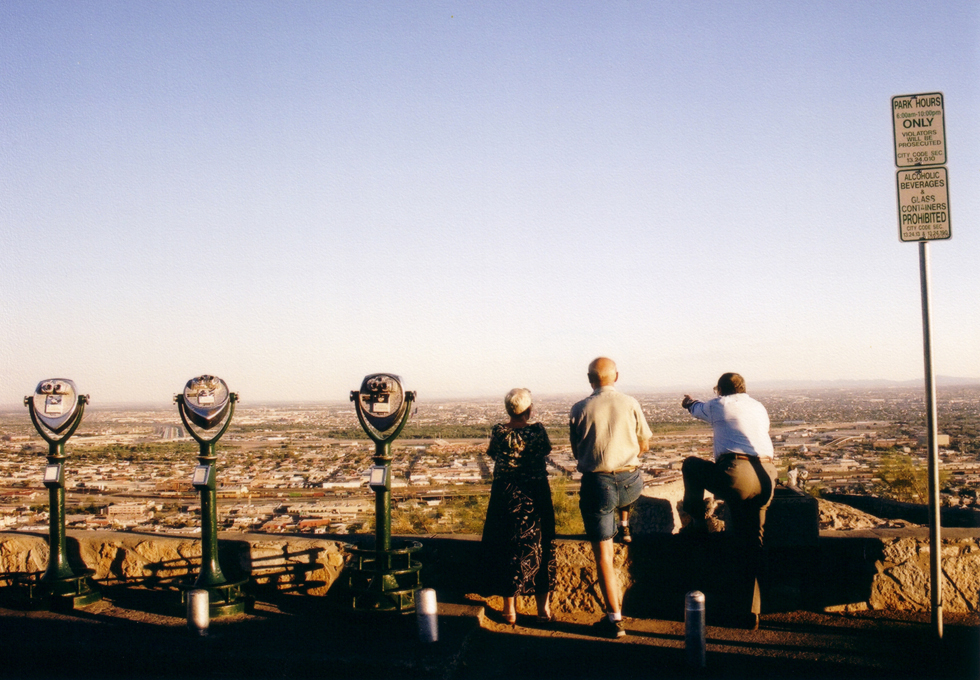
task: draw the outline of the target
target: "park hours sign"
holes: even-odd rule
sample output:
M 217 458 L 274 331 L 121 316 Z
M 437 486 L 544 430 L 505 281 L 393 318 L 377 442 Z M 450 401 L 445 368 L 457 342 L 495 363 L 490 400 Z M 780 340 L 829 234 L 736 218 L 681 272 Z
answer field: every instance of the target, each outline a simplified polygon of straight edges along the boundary
M 930 94 L 902 95 L 892 98 L 894 142 L 895 146 L 895 164 L 900 168 L 946 164 L 945 128 L 944 123 L 944 102 L 942 93 L 928 93 Z
M 896 165 L 899 169 L 896 176 L 898 195 L 900 241 L 909 242 L 949 239 L 951 237 L 949 211 L 948 176 L 945 166 L 947 156 L 945 139 L 944 98 L 941 92 L 923 94 L 901 95 L 892 98 L 893 126 Z

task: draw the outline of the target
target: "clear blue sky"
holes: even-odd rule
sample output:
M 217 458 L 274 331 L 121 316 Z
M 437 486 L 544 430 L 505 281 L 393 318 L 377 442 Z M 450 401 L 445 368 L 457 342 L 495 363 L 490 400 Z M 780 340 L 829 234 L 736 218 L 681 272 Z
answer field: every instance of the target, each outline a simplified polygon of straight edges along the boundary
M 0 6 L 0 405 L 16 405 L 44 377 L 69 377 L 97 403 L 137 400 L 166 404 L 193 375 L 218 374 L 247 402 L 344 399 L 368 372 L 399 372 L 421 398 L 502 394 L 519 385 L 539 394 L 586 393 L 585 365 L 598 354 L 618 360 L 622 385 L 707 392 L 721 371 L 739 370 L 752 382 L 793 379 L 916 379 L 923 374 L 918 245 L 899 242 L 890 101 L 897 94 L 944 92 L 953 239 L 931 243 L 935 367 L 939 374 L 980 379 L 980 125 L 980 2 L 921 2 L 45 2 L 5 0 Z

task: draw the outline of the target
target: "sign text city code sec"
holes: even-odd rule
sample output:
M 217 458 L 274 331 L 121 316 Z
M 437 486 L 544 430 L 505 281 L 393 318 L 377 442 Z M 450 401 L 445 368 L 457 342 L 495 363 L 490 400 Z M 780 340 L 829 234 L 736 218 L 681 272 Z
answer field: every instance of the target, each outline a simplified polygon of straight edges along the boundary
M 929 93 L 927 94 L 901 95 L 892 98 L 894 142 L 895 146 L 895 165 L 900 168 L 918 166 L 943 165 L 947 159 L 945 140 L 943 93 Z

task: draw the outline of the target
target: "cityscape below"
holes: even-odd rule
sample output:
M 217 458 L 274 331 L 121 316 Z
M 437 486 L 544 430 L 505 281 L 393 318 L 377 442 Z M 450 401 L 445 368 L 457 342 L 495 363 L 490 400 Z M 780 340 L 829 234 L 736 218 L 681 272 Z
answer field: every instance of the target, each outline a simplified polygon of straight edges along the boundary
M 226 435 L 217 443 L 218 520 L 222 531 L 316 534 L 347 534 L 374 530 L 374 495 L 366 484 L 375 446 L 360 430 L 352 403 L 256 406 L 241 402 Z M 879 495 L 926 504 L 926 428 L 923 390 L 904 386 L 868 389 L 779 390 L 752 393 L 768 407 L 781 482 L 792 479 L 807 492 Z M 103 529 L 186 534 L 200 533 L 200 500 L 190 481 L 200 451 L 181 423 L 176 409 L 111 409 L 92 405 L 66 448 L 66 523 L 69 529 Z M 392 446 L 393 531 L 397 533 L 479 533 L 492 479 L 492 462 L 485 454 L 491 425 L 506 420 L 501 400 L 417 401 L 405 430 Z M 27 409 L 0 411 L 0 524 L 5 530 L 48 531 L 48 494 L 42 483 L 48 446 L 33 429 Z M 960 385 L 943 388 L 937 398 L 942 505 L 978 508 L 977 490 L 980 477 L 980 385 Z M 712 456 L 711 428 L 689 417 L 676 395 L 636 394 L 654 433 L 649 452 L 640 456 L 646 487 L 680 480 L 680 465 L 686 456 Z M 554 494 L 574 498 L 579 477 L 567 438 L 568 409 L 581 396 L 538 398 L 533 417 L 547 427 L 554 448 L 547 464 Z

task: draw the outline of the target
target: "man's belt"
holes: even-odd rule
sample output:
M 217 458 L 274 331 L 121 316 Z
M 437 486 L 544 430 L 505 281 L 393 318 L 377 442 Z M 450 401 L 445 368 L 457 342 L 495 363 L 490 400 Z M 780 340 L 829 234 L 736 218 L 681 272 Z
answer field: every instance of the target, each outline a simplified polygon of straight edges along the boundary
M 752 461 L 751 460 L 759 458 L 760 457 L 741 453 L 729 453 L 731 452 L 722 454 L 718 457 L 718 461 L 728 460 L 732 459 Z
M 592 471 L 591 474 L 618 474 L 623 473 L 634 472 L 639 468 L 635 466 L 633 467 L 627 467 L 618 469 L 611 471 L 601 471 L 603 472 L 596 471 Z

